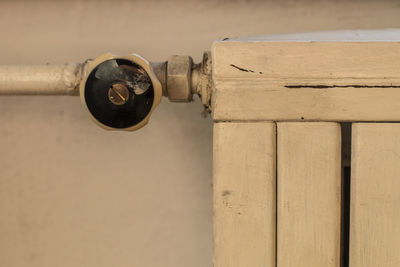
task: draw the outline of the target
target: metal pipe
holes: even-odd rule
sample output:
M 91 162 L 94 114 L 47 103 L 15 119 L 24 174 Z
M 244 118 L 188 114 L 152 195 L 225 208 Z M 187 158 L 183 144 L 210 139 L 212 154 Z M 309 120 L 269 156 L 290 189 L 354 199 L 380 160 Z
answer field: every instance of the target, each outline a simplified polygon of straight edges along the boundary
M 80 84 L 84 77 L 88 61 L 84 63 L 70 63 L 62 65 L 47 65 L 15 66 L 0 66 L 0 95 L 79 95 L 79 90 Z M 154 62 L 150 64 L 157 78 L 160 82 L 162 86 L 162 95 L 168 97 L 170 101 L 181 102 L 188 102 L 192 100 L 192 95 L 197 93 L 200 97 L 205 107 L 209 107 L 212 89 L 211 70 L 211 59 L 210 52 L 205 52 L 203 56 L 203 61 L 198 64 L 193 64 L 192 59 L 187 56 L 173 56 L 166 62 Z
M 0 66 L 0 95 L 79 95 L 79 86 L 82 76 L 82 71 L 84 64 L 68 63 L 70 64 L 59 65 L 13 66 Z

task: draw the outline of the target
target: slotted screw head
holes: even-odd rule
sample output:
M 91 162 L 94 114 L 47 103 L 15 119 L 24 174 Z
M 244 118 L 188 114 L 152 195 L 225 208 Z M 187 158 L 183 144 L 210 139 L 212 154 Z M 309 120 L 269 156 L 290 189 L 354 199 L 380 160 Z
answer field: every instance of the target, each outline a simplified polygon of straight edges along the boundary
M 124 104 L 128 101 L 129 95 L 129 90 L 126 86 L 126 85 L 119 83 L 114 83 L 110 88 L 108 92 L 108 97 L 111 103 L 112 103 L 119 106 Z

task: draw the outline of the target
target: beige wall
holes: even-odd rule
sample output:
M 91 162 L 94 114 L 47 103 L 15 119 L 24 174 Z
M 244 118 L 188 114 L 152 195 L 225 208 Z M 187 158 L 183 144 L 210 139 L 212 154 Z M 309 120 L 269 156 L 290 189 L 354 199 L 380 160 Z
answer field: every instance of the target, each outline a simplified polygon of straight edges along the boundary
M 137 132 L 107 132 L 92 123 L 77 97 L 0 97 L 0 267 L 26 266 L 33 267 L 67 266 L 88 267 L 130 266 L 153 267 L 198 267 L 211 266 L 212 250 L 212 126 L 211 120 L 200 117 L 202 109 L 199 101 L 189 104 L 170 104 L 165 100 L 154 114 L 149 125 Z M 203 51 L 209 49 L 213 40 L 220 38 L 273 33 L 341 29 L 366 29 L 400 27 L 400 1 L 176 1 L 0 1 L 0 64 L 20 64 L 61 63 L 67 61 L 81 61 L 108 51 L 118 54 L 138 53 L 152 60 L 163 60 L 172 54 L 188 54 L 199 60 Z

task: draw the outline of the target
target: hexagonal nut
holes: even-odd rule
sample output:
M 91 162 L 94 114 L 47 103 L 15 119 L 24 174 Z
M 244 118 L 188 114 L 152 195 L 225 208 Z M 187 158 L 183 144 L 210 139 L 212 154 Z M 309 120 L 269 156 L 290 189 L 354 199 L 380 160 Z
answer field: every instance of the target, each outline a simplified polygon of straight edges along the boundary
M 168 58 L 167 71 L 167 91 L 169 100 L 175 102 L 187 102 L 192 100 L 191 82 L 191 78 L 192 58 L 188 56 L 183 56 L 175 55 Z

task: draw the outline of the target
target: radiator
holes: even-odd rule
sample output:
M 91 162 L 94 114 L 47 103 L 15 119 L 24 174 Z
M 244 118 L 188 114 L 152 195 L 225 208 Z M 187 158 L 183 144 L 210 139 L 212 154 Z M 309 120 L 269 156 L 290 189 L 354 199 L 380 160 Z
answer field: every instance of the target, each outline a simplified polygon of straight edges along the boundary
M 212 102 L 214 131 L 214 266 L 336 267 L 342 266 L 359 267 L 400 267 L 400 43 L 392 36 L 379 35 L 374 39 L 356 32 L 341 39 L 331 35 L 321 39 L 313 39 L 313 35 L 300 35 L 250 38 L 218 41 L 212 47 L 214 88 Z

